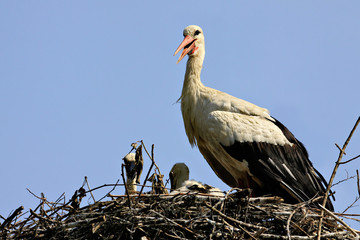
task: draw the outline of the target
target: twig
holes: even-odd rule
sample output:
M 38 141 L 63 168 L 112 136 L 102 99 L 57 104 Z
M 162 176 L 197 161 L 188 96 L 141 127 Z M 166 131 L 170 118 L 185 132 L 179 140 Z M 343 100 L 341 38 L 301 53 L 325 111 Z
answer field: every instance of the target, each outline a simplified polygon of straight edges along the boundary
M 301 204 L 301 205 L 294 209 L 289 216 L 287 220 L 286 226 L 287 234 L 288 239 L 291 240 L 290 226 L 291 220 L 291 219 L 298 209 L 299 209 L 305 205 L 306 204 Z
M 344 213 L 351 208 L 352 208 L 355 203 L 359 200 L 360 200 L 360 183 L 359 176 L 359 172 L 360 171 L 356 170 L 357 176 L 357 189 L 359 196 L 357 196 L 353 202 L 354 203 L 352 203 L 341 213 Z
M 333 187 L 341 183 L 356 177 L 354 174 L 353 176 L 347 177 L 346 178 L 339 181 L 333 184 L 332 187 Z
M 324 211 L 328 214 L 333 217 L 339 222 L 348 230 L 357 238 L 354 239 L 359 239 L 359 236 L 354 229 L 353 229 L 342 220 L 333 213 L 321 205 L 319 203 L 319 205 L 322 209 Z
M 322 205 L 324 208 L 327 202 L 329 193 L 338 168 L 340 164 L 342 158 L 345 153 L 345 150 L 350 140 L 360 121 L 360 117 L 359 117 L 356 122 L 354 126 L 344 144 L 342 149 L 340 151 L 339 156 L 334 168 L 329 182 L 327 187 L 325 195 L 323 201 Z M 321 236 L 321 230 L 322 226 L 323 218 L 324 211 L 322 209 L 321 213 L 321 217 L 319 221 L 318 228 L 317 237 L 318 235 L 317 240 L 320 240 Z M 337 146 L 339 149 L 338 145 Z
M 260 207 L 256 206 L 252 204 L 248 204 L 251 206 L 256 209 L 258 209 L 271 216 L 285 223 L 285 220 L 281 217 L 278 215 L 284 215 L 283 213 L 277 212 L 276 213 L 271 211 L 267 211 Z M 297 224 L 293 222 L 293 226 L 295 227 L 299 230 L 303 232 L 304 234 L 308 235 L 308 233 Z M 318 198 L 313 198 L 306 202 L 302 203 L 299 204 L 302 205 L 309 205 L 307 204 L 313 202 L 317 201 Z M 285 215 L 289 215 L 291 213 L 286 212 Z
M 152 169 L 155 164 L 155 162 L 149 154 L 144 144 L 143 143 L 142 139 L 141 142 L 145 150 L 149 157 L 152 161 L 152 163 L 145 178 L 142 186 L 138 195 L 138 198 L 135 204 L 135 206 L 137 205 L 140 199 L 140 197 L 142 193 L 148 179 Z M 152 157 L 153 155 L 154 145 L 152 145 Z
M 346 216 L 355 216 L 360 217 L 360 214 L 346 213 L 338 213 L 334 212 L 334 214 L 345 217 Z
M 39 197 L 33 193 L 30 189 L 26 188 L 32 195 L 41 200 L 44 200 L 46 198 Z
M 98 187 L 96 187 L 90 190 L 85 192 L 86 193 L 94 191 L 104 187 L 109 187 L 113 186 L 114 187 L 119 186 L 123 186 L 126 184 L 104 184 Z
M 359 173 L 358 169 L 356 170 L 357 174 L 357 185 L 359 197 L 360 197 L 360 180 Z
M 42 193 L 39 197 L 29 191 L 34 196 L 41 201 L 34 210 L 31 209 L 23 215 L 21 211 L 11 219 L 13 212 L 6 222 L 0 225 L 5 227 L 0 233 L 0 239 L 48 239 L 59 238 L 76 239 L 80 237 L 88 239 L 95 235 L 105 239 L 115 236 L 120 239 L 133 239 L 143 236 L 153 239 L 190 239 L 195 238 L 220 239 L 278 239 L 291 240 L 317 239 L 317 224 L 322 216 L 324 221 L 321 238 L 348 239 L 353 239 L 354 233 L 339 221 L 324 210 L 311 208 L 317 200 L 322 202 L 323 196 L 315 197 L 306 202 L 295 204 L 282 203 L 281 199 L 276 197 L 263 197 L 253 198 L 249 197 L 249 190 L 239 189 L 232 189 L 226 192 L 225 196 L 220 197 L 207 194 L 193 192 L 175 195 L 143 193 L 131 195 L 112 195 L 111 193 L 117 186 L 122 185 L 126 187 L 124 166 L 121 166 L 122 178 L 114 184 L 106 184 L 88 191 L 92 192 L 103 187 L 112 186 L 111 191 L 103 197 L 111 197 L 110 201 L 98 201 L 80 208 L 79 205 L 86 192 L 85 180 L 80 189 L 75 191 L 71 199 L 67 204 L 63 193 L 55 202 L 48 201 Z M 350 214 L 332 213 L 342 219 L 347 218 L 359 221 L 359 214 Z M 150 157 L 154 160 L 153 148 Z M 356 234 L 360 235 L 360 231 L 353 229 Z M 156 168 L 154 176 L 159 176 Z M 153 174 L 154 167 L 148 171 Z M 139 205 L 134 204 L 136 197 Z M 123 180 L 125 184 L 117 184 Z M 143 187 L 148 180 L 149 173 Z M 319 216 L 322 210 L 324 215 Z
M 228 216 L 223 213 L 210 205 L 209 204 L 205 202 L 205 205 L 212 210 L 216 212 L 221 216 L 231 221 L 240 224 L 238 225 L 240 229 L 250 236 L 252 239 L 256 239 L 253 235 L 241 226 L 241 225 L 245 224 L 244 223 L 238 220 Z M 259 227 L 260 229 L 262 228 L 260 227 Z
M 30 213 L 36 217 L 43 220 L 53 223 L 59 223 L 59 222 L 50 218 L 43 217 L 39 215 L 31 209 L 30 208 Z
M 45 203 L 49 206 L 46 202 L 47 201 L 45 196 L 44 193 L 41 192 L 41 196 L 43 200 L 41 202 L 40 214 L 42 212 L 44 212 L 44 205 Z
M 104 196 L 100 199 L 97 201 L 99 202 L 105 198 L 106 197 L 110 195 L 112 191 L 114 191 L 116 187 L 117 185 L 118 187 L 118 183 L 120 180 L 119 178 L 116 183 L 114 185 L 112 189 Z
M 144 142 L 143 144 L 143 140 L 141 140 L 142 145 L 144 148 L 144 149 L 149 157 L 152 161 L 152 162 L 155 166 L 157 169 L 160 175 L 161 173 L 159 167 L 157 165 L 154 160 L 154 144 L 152 144 L 151 156 L 149 153 L 146 148 Z
M 344 213 L 349 210 L 349 209 L 353 207 L 353 206 L 360 198 L 360 197 L 356 197 L 354 201 L 352 201 L 354 202 L 350 204 L 342 213 Z
M 346 164 L 360 157 L 360 155 L 359 155 L 355 157 L 343 162 L 338 163 L 340 164 Z
M 15 210 L 1 225 L 0 228 L 1 230 L 6 229 L 4 228 L 8 226 L 6 225 L 9 225 L 16 216 L 19 215 L 24 208 L 25 207 L 21 206 Z
M 337 143 L 335 143 L 336 147 L 340 150 L 339 151 L 345 155 L 346 155 L 346 152 L 341 148 L 340 147 Z
M 125 193 L 127 196 L 128 200 L 129 208 L 131 208 L 131 200 L 129 194 L 129 193 L 126 182 L 125 183 L 124 170 L 125 165 L 124 164 L 120 165 L 122 166 L 121 169 L 121 175 L 124 183 L 125 189 Z
M 89 190 L 91 195 L 94 202 L 95 204 L 96 202 L 96 201 L 92 193 L 92 191 L 90 191 L 91 189 L 88 182 L 87 177 L 86 175 L 85 177 L 85 181 Z
M 360 223 L 360 218 L 353 218 L 355 217 L 359 217 L 360 215 L 360 214 L 349 214 L 343 213 L 345 214 L 341 213 L 336 213 L 334 212 L 335 215 L 340 216 L 347 219 L 356 221 Z M 359 232 L 358 230 L 357 232 Z
M 249 198 L 249 203 L 258 204 L 272 203 L 275 204 L 284 202 L 283 198 L 276 196 L 273 196 L 269 197 L 253 197 Z
M 194 235 L 199 237 L 199 234 L 196 233 L 192 231 L 186 227 L 183 226 L 170 219 L 155 211 L 151 210 L 150 211 L 161 217 L 167 221 L 168 221 L 185 230 Z

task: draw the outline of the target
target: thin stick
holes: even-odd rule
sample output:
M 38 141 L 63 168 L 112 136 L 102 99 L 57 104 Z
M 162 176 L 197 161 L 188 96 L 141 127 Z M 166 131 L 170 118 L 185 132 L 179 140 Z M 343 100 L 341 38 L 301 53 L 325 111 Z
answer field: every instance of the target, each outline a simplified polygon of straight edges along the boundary
M 345 217 L 346 216 L 353 216 L 360 217 L 360 214 L 356 214 L 350 213 L 349 214 L 345 213 L 338 213 L 334 212 L 334 214 Z
M 349 209 L 353 207 L 353 206 L 360 198 L 360 197 L 356 197 L 354 201 L 352 201 L 354 202 L 350 204 L 342 213 L 344 213 L 349 210 Z
M 100 199 L 97 201 L 100 201 L 111 194 L 111 192 L 115 190 L 116 186 L 118 186 L 118 182 L 121 180 L 119 178 L 116 183 L 115 183 L 113 188 L 104 196 Z
M 58 197 L 58 199 L 54 201 L 56 202 L 54 202 L 52 207 L 55 207 L 63 198 L 64 196 L 65 198 L 65 192 L 64 192 Z
M 253 239 L 258 239 L 256 238 L 249 232 L 240 225 L 244 224 L 240 221 L 238 221 L 238 220 L 226 215 L 220 211 L 213 207 L 207 203 L 205 201 L 205 205 L 209 208 L 216 212 L 221 216 L 231 221 L 239 224 L 239 228 L 247 234 Z
M 360 197 L 360 181 L 359 172 L 360 171 L 356 170 L 357 174 L 357 185 L 359 197 Z
M 287 234 L 288 239 L 291 239 L 290 226 L 291 220 L 294 215 L 297 211 L 298 210 L 304 206 L 306 204 L 301 204 L 292 211 L 287 220 L 286 226 Z M 309 236 L 306 232 L 305 233 Z
M 33 193 L 30 189 L 26 188 L 32 195 L 41 200 L 44 200 L 44 198 L 42 198 Z
M 342 148 L 341 149 L 339 145 L 335 143 L 336 146 L 339 150 L 341 152 L 345 155 L 346 155 L 346 153 Z
M 152 146 L 152 152 L 151 157 L 149 154 L 144 144 L 143 143 L 142 139 L 141 141 L 142 145 L 144 148 L 149 157 L 152 161 L 152 163 L 145 178 L 142 186 L 138 195 L 138 196 L 135 206 L 137 205 L 140 199 L 140 197 L 145 186 L 152 169 L 154 165 L 156 165 L 154 160 L 153 159 L 154 155 L 153 151 L 154 153 L 154 143 Z M 160 175 L 160 172 L 159 173 Z
M 145 146 L 145 145 L 141 139 L 142 146 L 144 147 L 144 148 L 147 154 L 152 161 L 152 162 L 155 166 L 157 169 L 160 175 L 161 173 L 159 167 L 157 165 L 154 160 L 154 144 L 152 144 L 152 146 L 151 155 L 150 155 Z
M 186 227 L 183 226 L 161 214 L 153 210 L 149 210 L 152 212 L 161 217 L 165 220 L 170 222 L 183 229 L 196 236 L 202 236 L 192 231 Z
M 113 187 L 119 186 L 126 185 L 124 184 L 104 184 L 98 187 L 96 187 L 90 190 L 85 192 L 86 193 L 94 191 L 104 187 L 108 187 L 115 186 Z
M 88 182 L 87 177 L 86 175 L 85 177 L 85 181 L 89 190 L 91 190 L 91 189 Z M 96 201 L 92 193 L 92 191 L 90 191 L 90 193 L 94 202 L 95 204 L 96 202 Z
M 357 156 L 346 161 L 339 163 L 342 164 L 346 164 L 360 157 L 360 155 Z
M 25 207 L 21 206 L 15 210 L 5 221 L 1 224 L 0 229 L 3 229 L 9 225 L 14 218 L 21 213 L 21 212 L 24 208 Z
M 127 185 L 125 181 L 124 173 L 124 169 L 125 165 L 124 164 L 120 165 L 122 166 L 121 169 L 122 170 L 121 173 L 122 178 L 124 183 L 125 189 L 125 193 L 127 196 L 128 200 L 129 208 L 131 208 L 131 201 L 128 190 Z
M 359 117 L 353 128 L 350 133 L 341 150 L 339 154 L 339 156 L 335 166 L 329 182 L 324 199 L 322 205 L 323 206 L 325 207 L 330 190 L 331 187 L 335 176 L 338 168 L 340 164 L 342 158 L 345 152 L 345 150 L 352 136 L 360 121 L 360 117 Z
M 42 220 L 43 220 L 53 223 L 59 223 L 59 222 L 50 218 L 47 218 L 39 215 L 31 209 L 30 208 L 30 213 L 36 217 Z
M 324 211 L 328 214 L 333 217 L 339 222 L 348 230 L 356 237 L 357 240 L 359 237 L 360 236 L 356 233 L 354 229 L 353 229 L 342 220 L 333 213 L 324 207 L 320 205 L 319 205 L 322 209 Z
M 340 151 L 339 156 L 334 168 L 329 182 L 327 188 L 323 201 L 322 206 L 325 207 L 331 187 L 342 158 L 345 153 L 345 150 L 350 140 L 360 121 L 360 117 L 359 117 L 356 122 L 354 126 L 344 144 L 342 149 Z M 319 221 L 317 236 L 317 240 L 320 240 L 321 236 L 321 231 L 323 219 L 324 212 L 322 209 L 321 213 L 321 217 Z
M 356 177 L 355 175 L 348 177 L 339 181 L 338 182 L 333 184 L 332 187 L 333 187 L 341 183 L 349 180 Z

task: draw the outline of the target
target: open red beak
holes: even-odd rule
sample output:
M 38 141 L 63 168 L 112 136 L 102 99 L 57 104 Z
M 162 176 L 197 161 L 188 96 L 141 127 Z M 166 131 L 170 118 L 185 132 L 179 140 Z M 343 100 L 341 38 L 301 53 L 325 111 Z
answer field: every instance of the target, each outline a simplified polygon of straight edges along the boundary
M 196 39 L 192 38 L 191 36 L 187 35 L 176 50 L 174 54 L 174 57 L 182 48 L 183 50 L 177 62 L 178 64 L 185 56 L 185 55 L 189 53 L 195 47 L 195 43 Z

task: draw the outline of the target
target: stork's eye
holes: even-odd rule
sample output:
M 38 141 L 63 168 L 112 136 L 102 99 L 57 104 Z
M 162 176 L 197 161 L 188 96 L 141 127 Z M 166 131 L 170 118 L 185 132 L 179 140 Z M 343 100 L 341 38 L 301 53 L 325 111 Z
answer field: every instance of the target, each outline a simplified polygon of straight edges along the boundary
M 196 30 L 194 34 L 196 36 L 200 34 L 201 32 L 198 30 Z

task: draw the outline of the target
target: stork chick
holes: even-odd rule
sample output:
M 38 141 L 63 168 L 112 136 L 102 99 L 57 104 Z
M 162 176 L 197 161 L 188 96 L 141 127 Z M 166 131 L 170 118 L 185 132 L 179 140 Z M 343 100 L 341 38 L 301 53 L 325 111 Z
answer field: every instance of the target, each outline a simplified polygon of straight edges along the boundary
M 169 191 L 172 191 L 181 187 L 185 181 L 189 179 L 189 169 L 185 163 L 176 163 L 172 168 L 169 174 L 170 181 L 171 185 L 171 190 Z
M 186 164 L 182 163 L 176 163 L 172 168 L 169 174 L 170 181 L 171 185 L 171 195 L 175 195 L 179 193 L 198 192 L 207 194 L 213 196 L 223 197 L 224 193 L 219 189 L 206 184 L 201 184 L 203 183 L 193 180 L 189 180 L 189 169 Z
M 134 153 L 129 153 L 123 158 L 125 166 L 126 174 L 126 185 L 128 192 L 128 194 L 132 194 L 136 193 L 137 188 L 137 184 L 141 183 L 140 182 L 140 177 L 142 170 L 142 166 L 143 166 L 142 162 L 137 159 L 136 158 L 136 154 Z

